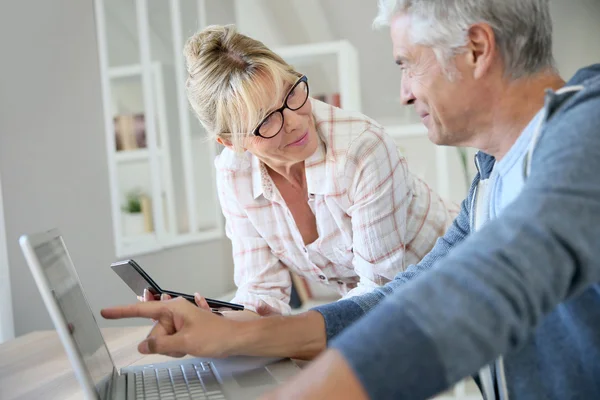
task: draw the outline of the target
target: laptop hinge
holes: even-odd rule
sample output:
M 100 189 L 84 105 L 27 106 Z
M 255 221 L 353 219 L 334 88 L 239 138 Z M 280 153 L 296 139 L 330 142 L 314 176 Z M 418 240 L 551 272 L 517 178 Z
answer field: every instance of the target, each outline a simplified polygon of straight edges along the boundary
M 115 373 L 113 376 L 110 400 L 124 400 L 128 399 L 127 386 L 127 376 L 124 374 Z

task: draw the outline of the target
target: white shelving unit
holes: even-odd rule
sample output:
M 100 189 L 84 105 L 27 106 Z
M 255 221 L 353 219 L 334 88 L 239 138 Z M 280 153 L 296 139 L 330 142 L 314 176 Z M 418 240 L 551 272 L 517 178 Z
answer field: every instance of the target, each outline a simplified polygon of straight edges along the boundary
M 204 142 L 204 131 L 189 109 L 184 89 L 185 71 L 181 52 L 186 38 L 205 25 L 205 0 L 95 0 L 105 123 L 106 145 L 108 157 L 114 235 L 117 258 L 153 252 L 165 248 L 223 238 L 223 223 L 217 199 L 213 163 L 217 151 L 215 146 Z M 130 217 L 122 212 L 126 193 L 139 188 L 150 200 L 152 226 L 143 233 L 128 234 L 124 220 Z M 117 150 L 113 118 L 119 115 L 142 115 L 146 146 L 141 148 Z
M 325 90 L 330 92 L 335 91 L 339 92 L 341 107 L 348 110 L 361 111 L 361 99 L 358 55 L 356 50 L 352 44 L 345 40 L 297 45 L 275 48 L 274 51 L 299 72 L 304 73 L 308 76 L 311 95 L 312 97 L 319 92 L 319 82 Z M 315 74 L 308 73 L 307 70 L 315 72 Z
M 185 72 L 181 51 L 185 39 L 206 24 L 205 0 L 95 0 L 104 104 L 106 143 L 108 158 L 115 244 L 117 256 L 122 257 L 151 252 L 174 246 L 215 239 L 223 237 L 223 221 L 216 193 L 213 161 L 217 154 L 216 146 L 205 142 L 202 129 L 191 112 L 184 92 Z M 342 108 L 361 111 L 361 102 L 357 52 L 347 40 L 321 43 L 281 47 L 274 50 L 299 71 L 308 75 L 312 95 L 320 93 L 337 93 Z M 126 193 L 139 187 L 151 200 L 153 230 L 142 234 L 128 235 L 123 227 L 130 226 L 131 219 L 121 213 Z M 113 118 L 118 115 L 142 115 L 145 128 L 146 147 L 117 152 Z
M 10 275 L 8 259 L 8 253 L 6 243 L 6 234 L 4 218 L 4 209 L 2 197 L 2 191 L 1 180 L 0 182 L 0 344 L 14 338 L 14 326 L 11 291 L 10 280 Z

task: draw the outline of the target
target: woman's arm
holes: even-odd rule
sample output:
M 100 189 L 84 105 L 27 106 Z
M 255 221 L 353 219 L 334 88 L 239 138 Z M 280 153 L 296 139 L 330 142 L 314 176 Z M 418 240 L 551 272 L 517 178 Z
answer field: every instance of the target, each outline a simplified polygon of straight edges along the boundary
M 291 291 L 291 278 L 288 270 L 272 252 L 266 240 L 260 234 L 237 199 L 236 194 L 245 189 L 236 187 L 240 182 L 225 172 L 217 173 L 217 184 L 221 208 L 226 220 L 226 233 L 232 242 L 234 266 L 234 281 L 238 289 L 232 302 L 244 304 L 248 311 L 259 315 L 282 314 L 288 314 L 290 310 L 289 302 Z M 252 316 L 246 313 L 242 314 L 235 314 L 237 318 Z
M 416 261 L 414 252 L 409 243 L 421 229 L 407 224 L 409 217 L 409 208 L 414 197 L 413 186 L 413 178 L 410 174 L 405 159 L 400 155 L 392 138 L 385 134 L 381 128 L 372 127 L 354 140 L 349 147 L 345 171 L 348 187 L 348 195 L 351 205 L 347 211 L 352 221 L 354 259 L 353 266 L 360 279 L 359 286 L 348 294 L 356 295 L 382 285 L 389 281 L 406 267 L 409 261 Z M 430 249 L 437 238 L 445 233 L 441 228 L 439 232 L 427 232 Z M 428 210 L 410 210 L 423 215 L 421 226 L 428 224 Z M 446 228 L 446 217 L 439 227 Z M 420 203 L 427 203 L 425 199 Z

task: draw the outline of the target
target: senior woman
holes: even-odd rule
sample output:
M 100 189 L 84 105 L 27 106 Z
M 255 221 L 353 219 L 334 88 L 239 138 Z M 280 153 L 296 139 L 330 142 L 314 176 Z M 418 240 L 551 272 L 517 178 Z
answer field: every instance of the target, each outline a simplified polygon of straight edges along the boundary
M 309 80 L 260 42 L 239 33 L 231 26 L 209 26 L 188 39 L 184 51 L 189 75 L 186 85 L 189 102 L 208 134 L 225 148 L 215 161 L 217 184 L 222 211 L 226 219 L 226 233 L 233 244 L 234 280 L 238 289 L 234 301 L 261 315 L 290 313 L 291 271 L 307 279 L 335 287 L 342 296 L 352 296 L 386 283 L 407 266 L 417 262 L 427 253 L 453 220 L 458 210 L 455 205 L 444 201 L 423 182 L 410 173 L 405 160 L 399 153 L 393 141 L 376 122 L 359 113 L 342 110 L 309 97 Z

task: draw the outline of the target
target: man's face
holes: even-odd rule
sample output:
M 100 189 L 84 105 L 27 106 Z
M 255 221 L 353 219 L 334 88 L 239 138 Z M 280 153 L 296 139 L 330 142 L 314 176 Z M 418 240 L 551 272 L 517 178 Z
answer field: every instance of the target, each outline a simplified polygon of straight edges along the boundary
M 460 55 L 452 57 L 449 65 L 454 65 L 456 70 L 452 81 L 446 74 L 443 67 L 438 61 L 433 50 L 425 46 L 413 44 L 410 37 L 411 27 L 411 21 L 409 16 L 405 14 L 398 14 L 391 21 L 391 34 L 394 58 L 402 70 L 401 89 L 401 100 L 404 105 L 413 104 L 423 123 L 427 127 L 429 139 L 439 145 L 457 145 L 466 144 L 471 134 L 472 127 L 469 123 L 475 111 L 476 102 L 481 100 L 471 73 L 467 68 L 465 58 Z

